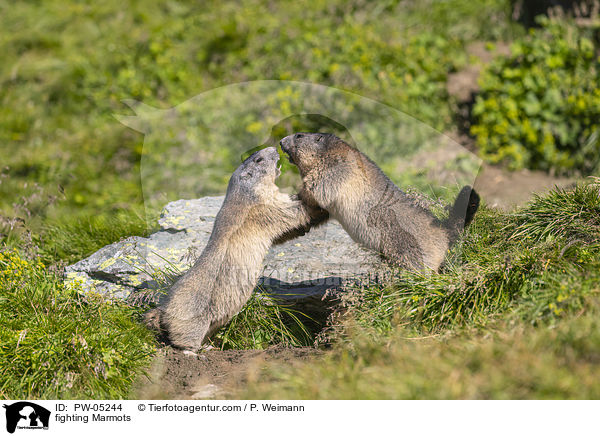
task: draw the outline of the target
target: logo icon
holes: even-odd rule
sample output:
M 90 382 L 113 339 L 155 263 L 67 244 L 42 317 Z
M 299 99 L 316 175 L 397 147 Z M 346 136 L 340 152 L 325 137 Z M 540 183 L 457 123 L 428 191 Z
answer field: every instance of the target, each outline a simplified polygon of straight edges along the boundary
M 31 402 L 21 401 L 23 402 L 17 402 L 10 405 L 2 405 L 6 410 L 6 428 L 9 433 L 14 433 L 16 428 L 23 429 L 48 429 L 49 421 L 51 412 L 43 407 Z

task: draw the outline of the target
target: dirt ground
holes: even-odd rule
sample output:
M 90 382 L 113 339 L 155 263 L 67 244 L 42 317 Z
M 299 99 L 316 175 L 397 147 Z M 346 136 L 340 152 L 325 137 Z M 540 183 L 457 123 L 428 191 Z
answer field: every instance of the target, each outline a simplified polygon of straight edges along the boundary
M 487 205 L 507 210 L 511 209 L 528 201 L 535 192 L 541 194 L 548 191 L 556 186 L 562 188 L 570 186 L 574 183 L 574 179 L 554 177 L 542 172 L 523 170 L 511 172 L 493 166 L 485 165 L 475 182 L 475 188 L 485 200 Z
M 262 350 L 220 350 L 216 349 L 204 351 L 194 354 L 186 353 L 169 346 L 163 346 L 158 352 L 147 375 L 139 379 L 134 389 L 132 397 L 138 399 L 197 399 L 226 398 L 239 386 L 245 382 L 269 361 L 274 361 L 294 363 L 316 358 L 325 352 L 311 347 L 291 348 L 275 346 Z
M 190 355 L 168 346 L 163 346 L 158 352 L 147 375 L 140 378 L 133 391 L 132 397 L 140 399 L 194 399 L 225 398 L 269 361 L 297 362 L 318 358 L 327 352 L 308 347 L 291 349 L 282 347 L 272 347 L 265 350 L 209 350 Z M 554 177 L 545 173 L 525 170 L 513 172 L 497 167 L 485 165 L 475 181 L 475 187 L 485 201 L 490 206 L 508 209 L 526 202 L 534 192 L 542 193 L 556 186 L 564 187 L 572 184 L 573 180 Z M 450 76 L 448 83 L 448 92 L 460 101 L 459 111 L 468 111 L 477 88 L 477 80 L 482 64 L 490 61 L 492 57 L 482 44 L 476 44 L 468 48 L 469 53 L 481 60 L 466 68 Z M 458 119 L 456 131 L 446 133 L 462 145 L 474 152 L 475 147 L 474 140 L 467 135 L 468 126 L 461 126 Z M 429 153 L 428 158 L 439 160 L 441 169 L 448 156 L 433 156 Z M 507 47 L 499 46 L 496 53 L 506 53 Z

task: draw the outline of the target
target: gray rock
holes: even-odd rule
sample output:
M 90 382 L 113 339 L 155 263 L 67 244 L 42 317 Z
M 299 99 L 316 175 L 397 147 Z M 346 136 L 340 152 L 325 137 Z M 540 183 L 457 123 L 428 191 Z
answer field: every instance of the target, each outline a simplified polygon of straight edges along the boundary
M 104 247 L 89 257 L 66 268 L 66 279 L 70 282 L 78 281 L 86 291 L 134 301 L 159 301 L 161 293 L 157 289 L 166 289 L 175 278 L 189 268 L 202 251 L 210 236 L 215 217 L 225 197 L 205 197 L 197 200 L 181 200 L 170 203 L 165 207 L 159 219 L 160 230 L 146 238 L 140 237 L 131 237 Z M 258 292 L 265 292 L 314 316 L 322 316 L 345 289 L 388 279 L 392 271 L 376 255 L 364 249 L 354 242 L 337 222 L 331 221 L 325 225 L 312 230 L 304 236 L 271 248 L 265 259 L 263 272 L 258 284 Z

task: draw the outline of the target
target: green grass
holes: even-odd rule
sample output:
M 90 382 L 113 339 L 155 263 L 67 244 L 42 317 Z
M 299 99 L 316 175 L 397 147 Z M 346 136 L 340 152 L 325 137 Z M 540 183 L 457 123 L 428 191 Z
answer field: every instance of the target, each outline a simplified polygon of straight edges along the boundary
M 600 369 L 600 300 L 597 289 L 595 298 L 586 302 L 586 309 L 583 315 L 572 313 L 552 329 L 546 326 L 536 328 L 525 324 L 498 323 L 482 332 L 465 329 L 434 337 L 420 336 L 409 330 L 395 329 L 390 337 L 375 339 L 360 330 L 354 332 L 350 343 L 340 344 L 322 359 L 295 365 L 271 365 L 268 369 L 248 377 L 254 381 L 233 395 L 238 398 L 291 399 L 600 399 L 600 384 L 597 379 Z
M 501 212 L 483 207 L 451 255 L 440 275 L 401 271 L 392 286 L 374 287 L 348 294 L 344 308 L 325 337 L 334 349 L 323 359 L 283 370 L 277 367 L 261 375 L 261 386 L 250 384 L 235 396 L 311 398 L 581 398 L 598 397 L 598 319 L 600 303 L 600 198 L 597 178 L 569 190 L 557 189 L 512 212 Z M 110 302 L 66 287 L 57 275 L 38 260 L 29 260 L 5 248 L 1 262 L 0 322 L 6 327 L 2 332 L 0 386 L 3 397 L 40 398 L 114 398 L 126 396 L 128 387 L 148 363 L 153 351 L 153 334 L 136 322 L 141 309 Z M 215 345 L 224 349 L 262 348 L 275 344 L 298 346 L 313 344 L 317 332 L 313 323 L 300 314 L 262 294 L 255 294 L 239 314 L 213 338 Z M 165 287 L 175 278 L 177 271 L 167 271 L 159 277 Z
M 147 236 L 158 228 L 156 222 L 152 224 L 148 223 L 143 211 L 123 210 L 116 214 L 85 217 L 78 217 L 61 221 L 53 220 L 46 221 L 40 229 L 38 244 L 42 258 L 49 262 L 60 259 L 70 264 L 78 261 L 90 255 L 99 249 L 116 241 L 125 236 Z
M 0 244 L 19 251 L 30 257 L 36 257 L 46 265 L 54 266 L 74 263 L 92 254 L 101 248 L 128 236 L 147 236 L 157 229 L 156 221 L 149 223 L 143 211 L 137 210 L 121 210 L 117 213 L 86 217 L 74 216 L 65 216 L 61 218 L 49 218 L 42 220 L 34 215 L 21 219 L 3 221 L 0 215 Z
M 452 100 L 444 89 L 447 75 L 468 61 L 464 48 L 472 39 L 496 40 L 512 35 L 506 0 L 488 0 L 476 3 L 465 0 L 377 3 L 315 0 L 308 5 L 292 1 L 274 3 L 263 0 L 190 2 L 82 1 L 11 2 L 0 0 L 0 49 L 3 61 L 0 67 L 0 141 L 3 147 L 2 173 L 9 177 L 0 179 L 0 214 L 15 216 L 12 204 L 29 195 L 37 184 L 45 195 L 58 197 L 51 209 L 42 203 L 37 213 L 61 219 L 116 214 L 144 204 L 139 173 L 144 137 L 116 121 L 114 114 L 131 114 L 121 101 L 133 98 L 163 109 L 176 105 L 203 92 L 231 83 L 267 79 L 297 80 L 333 86 L 382 101 L 441 130 L 452 123 Z M 219 177 L 209 183 L 198 183 L 196 196 L 224 190 L 227 180 Z M 228 155 L 221 150 L 215 150 L 214 160 L 221 165 Z M 241 118 L 235 121 L 244 129 L 255 121 Z M 285 106 L 289 97 L 266 96 Z M 201 171 L 196 177 L 210 179 L 211 171 Z M 247 143 L 245 151 L 259 144 Z
M 257 378 L 261 383 L 250 384 L 235 395 L 274 398 L 552 398 L 599 398 L 600 390 L 597 375 L 600 371 L 600 341 L 598 319 L 600 311 L 600 187 L 597 179 L 570 190 L 555 190 L 544 196 L 537 196 L 527 205 L 513 212 L 503 213 L 484 208 L 453 252 L 448 264 L 440 274 L 401 273 L 392 286 L 371 288 L 347 295 L 346 311 L 338 317 L 337 327 L 330 336 L 335 348 L 323 361 L 300 365 L 292 369 L 275 366 Z
M 279 344 L 286 346 L 309 346 L 313 344 L 314 338 L 309 328 L 313 321 L 304 314 L 293 309 L 268 294 L 255 292 L 240 312 L 234 316 L 231 321 L 211 338 L 212 343 L 222 349 L 261 349 L 271 345 Z
M 57 273 L 48 270 L 41 262 L 24 259 L 16 251 L 4 249 L 0 253 L 0 359 L 0 398 L 43 398 L 48 399 L 84 398 L 99 399 L 127 397 L 129 387 L 149 363 L 154 350 L 153 336 L 137 320 L 138 310 L 122 303 L 105 301 L 102 297 L 93 295 L 82 295 L 76 286 L 68 288 Z

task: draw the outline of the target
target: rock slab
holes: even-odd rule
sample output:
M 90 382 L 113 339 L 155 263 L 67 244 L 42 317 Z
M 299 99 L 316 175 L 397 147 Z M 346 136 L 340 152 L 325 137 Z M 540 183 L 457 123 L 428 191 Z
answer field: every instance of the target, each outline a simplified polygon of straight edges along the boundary
M 67 267 L 65 271 L 67 281 L 80 283 L 84 290 L 91 291 L 113 298 L 128 299 L 134 301 L 159 301 L 161 293 L 157 290 L 168 288 L 168 284 L 190 267 L 208 242 L 216 216 L 222 204 L 224 196 L 170 202 L 163 210 L 159 219 L 160 230 L 147 237 L 131 237 L 104 247 L 87 258 Z M 352 240 L 337 222 L 331 221 L 325 225 L 314 229 L 303 236 L 271 248 L 264 261 L 262 273 L 257 290 L 271 295 L 315 315 L 324 310 L 347 288 L 366 285 L 382 279 L 391 272 L 377 255 L 364 249 Z

